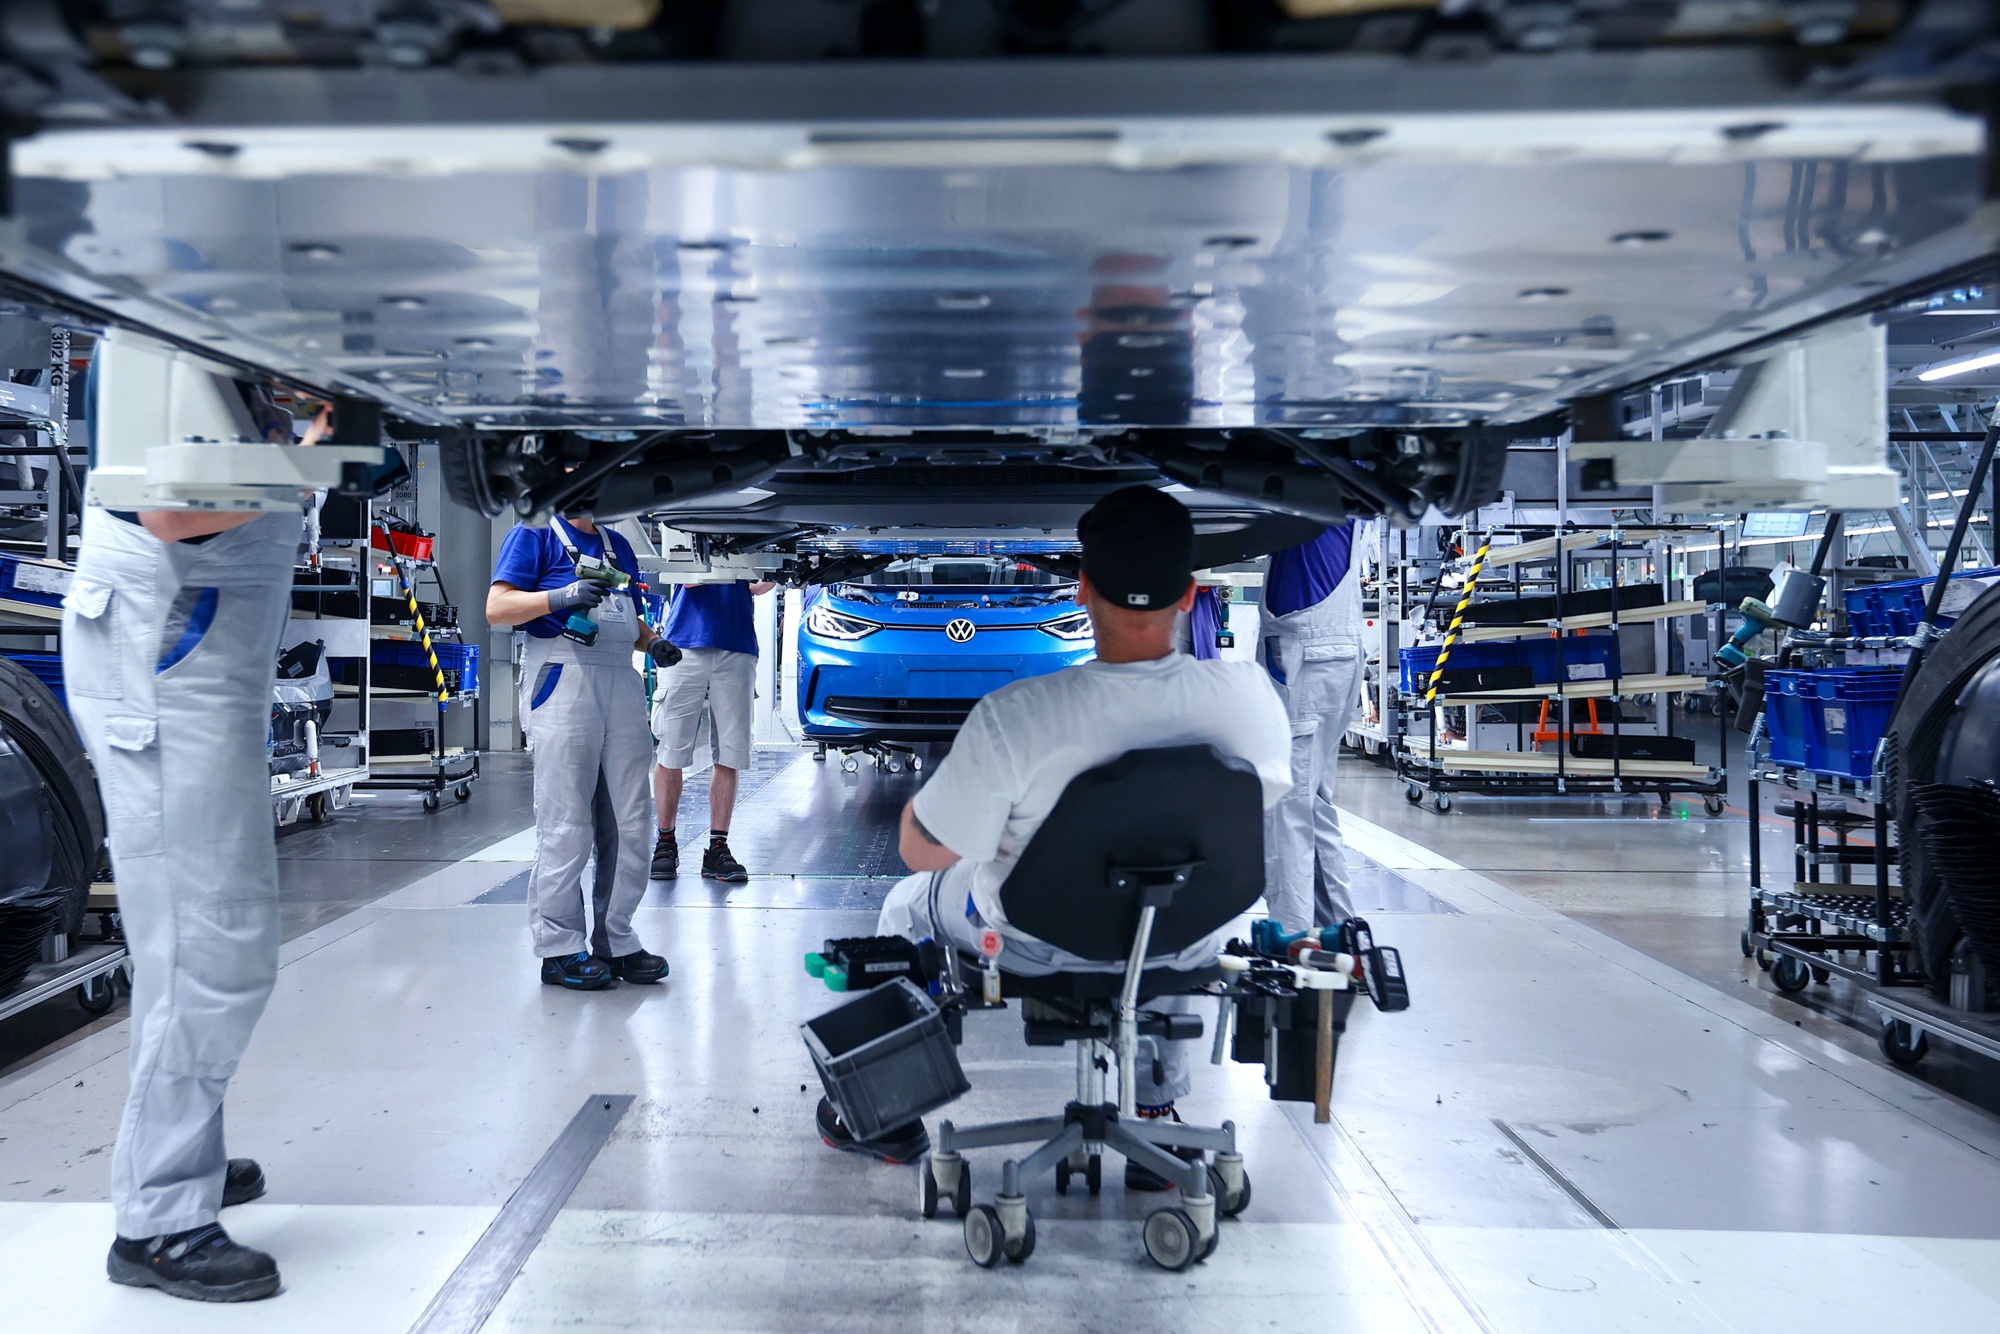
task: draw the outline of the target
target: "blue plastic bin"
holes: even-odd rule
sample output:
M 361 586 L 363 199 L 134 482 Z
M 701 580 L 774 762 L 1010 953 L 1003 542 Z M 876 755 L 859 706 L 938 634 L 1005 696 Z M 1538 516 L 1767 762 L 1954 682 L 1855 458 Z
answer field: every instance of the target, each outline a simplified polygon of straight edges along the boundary
M 433 641 L 440 669 L 459 673 L 458 692 L 465 694 L 477 693 L 479 687 L 479 651 L 476 645 Z M 378 639 L 372 642 L 372 661 L 376 664 L 429 669 L 429 661 L 421 641 Z
M 1803 707 L 1805 754 L 1802 767 L 1823 774 L 1865 780 L 1872 776 L 1875 753 L 1889 722 L 1903 671 L 1902 666 L 1872 667 L 1827 668 L 1798 674 L 1797 695 Z
M 1800 695 L 1800 681 L 1811 673 L 1801 670 L 1768 670 L 1765 675 L 1765 719 L 1770 758 L 1775 763 L 1793 767 L 1805 767 L 1807 762 L 1806 729 L 1807 698 Z
M 1454 645 L 1447 661 L 1447 670 L 1480 667 L 1529 666 L 1538 685 L 1562 681 L 1570 683 L 1607 679 L 1620 673 L 1617 636 L 1610 634 L 1577 636 L 1543 637 Z M 1426 690 L 1440 650 L 1438 644 L 1400 649 L 1402 692 L 1416 695 Z
M 1928 578 L 1849 587 L 1843 592 L 1843 599 L 1851 634 L 1861 637 L 1910 635 L 1920 621 L 1933 581 Z M 2000 568 L 1986 567 L 1953 574 L 1953 580 L 2000 577 Z M 1940 615 L 1940 628 L 1954 623 L 1954 616 Z

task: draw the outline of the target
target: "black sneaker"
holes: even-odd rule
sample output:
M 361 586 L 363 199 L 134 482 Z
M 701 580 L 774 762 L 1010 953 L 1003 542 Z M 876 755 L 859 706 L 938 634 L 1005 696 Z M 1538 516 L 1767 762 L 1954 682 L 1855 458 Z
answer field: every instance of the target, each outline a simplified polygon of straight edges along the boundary
M 129 1286 L 158 1288 L 177 1297 L 210 1302 L 237 1302 L 266 1298 L 278 1292 L 281 1281 L 275 1261 L 267 1254 L 235 1243 L 219 1224 L 213 1223 L 187 1231 L 146 1239 L 115 1238 L 107 1259 L 107 1275 L 113 1282 Z
M 221 1201 L 222 1208 L 246 1203 L 263 1196 L 267 1188 L 265 1178 L 258 1163 L 248 1158 L 228 1159 L 225 1180 L 225 1186 Z
M 615 979 L 610 969 L 590 953 L 586 951 L 569 955 L 542 959 L 541 978 L 544 985 L 556 985 L 575 990 L 596 990 L 613 985 Z
M 679 852 L 676 836 L 670 832 L 662 832 L 658 836 L 651 860 L 650 880 L 673 880 L 678 878 Z
M 701 873 L 703 878 L 732 883 L 743 883 L 750 879 L 747 870 L 732 855 L 725 841 L 715 840 L 710 843 L 703 856 Z
M 901 1165 L 915 1161 L 930 1150 L 931 1144 L 926 1130 L 920 1120 L 873 1140 L 857 1140 L 841 1122 L 838 1113 L 827 1098 L 822 1097 L 818 1105 L 816 1117 L 819 1134 L 826 1145 L 842 1151 L 865 1154 L 894 1165 Z
M 669 965 L 665 958 L 641 949 L 623 956 L 612 957 L 596 956 L 597 960 L 608 967 L 613 977 L 622 982 L 641 984 L 657 983 L 668 975 Z

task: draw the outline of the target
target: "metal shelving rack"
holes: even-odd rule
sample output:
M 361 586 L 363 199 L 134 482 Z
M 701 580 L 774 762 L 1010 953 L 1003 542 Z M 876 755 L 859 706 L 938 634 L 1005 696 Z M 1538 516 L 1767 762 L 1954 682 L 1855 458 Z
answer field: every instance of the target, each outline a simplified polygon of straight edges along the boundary
M 1656 793 L 1664 803 L 1677 794 L 1700 796 L 1710 814 L 1719 814 L 1727 799 L 1727 767 L 1690 761 L 1626 758 L 1621 739 L 1627 735 L 1673 736 L 1672 696 L 1709 689 L 1710 677 L 1682 672 L 1623 673 L 1619 673 L 1592 680 L 1559 680 L 1522 688 L 1440 694 L 1428 706 L 1420 692 L 1401 699 L 1396 764 L 1412 805 L 1430 795 L 1441 812 L 1458 792 L 1521 797 Z M 1520 597 L 1545 589 L 1559 614 L 1547 620 L 1504 624 L 1466 624 L 1460 643 L 1483 643 L 1601 628 L 1616 636 L 1628 626 L 1653 624 L 1655 667 L 1669 664 L 1668 621 L 1709 614 L 1706 602 L 1671 599 L 1670 555 L 1674 546 L 1714 535 L 1708 526 L 1623 527 L 1613 524 L 1577 529 L 1560 527 L 1550 536 L 1523 540 L 1490 549 L 1481 589 Z M 1577 564 L 1597 560 L 1608 562 L 1613 608 L 1605 611 L 1563 615 L 1562 599 L 1577 591 Z M 1635 558 L 1651 563 L 1662 588 L 1661 605 L 1619 607 L 1624 564 Z M 1572 756 L 1568 742 L 1585 722 L 1590 733 L 1611 737 L 1610 757 Z M 1464 708 L 1463 745 L 1439 744 L 1444 709 Z M 1516 705 L 1514 719 L 1498 723 L 1481 720 L 1480 711 L 1492 705 Z M 1651 697 L 1651 719 L 1627 718 L 1625 705 L 1637 697 Z M 1542 704 L 1548 717 L 1531 729 L 1521 720 L 1521 707 Z M 1544 722 L 1553 723 L 1554 752 L 1542 752 Z M 1593 715 L 1598 701 L 1609 702 L 1609 727 Z M 1726 721 L 1717 719 L 1722 753 L 1727 751 Z
M 482 689 L 444 691 L 439 686 L 426 691 L 376 687 L 371 694 L 379 700 L 428 701 L 432 707 L 432 747 L 428 753 L 385 755 L 378 752 L 372 757 L 370 778 L 362 785 L 371 790 L 421 791 L 425 810 L 438 810 L 448 789 L 460 803 L 468 800 L 481 771 L 478 746 L 451 747 L 447 744 L 446 727 L 454 705 L 470 711 L 471 733 L 476 740 L 483 728 Z M 390 552 L 372 555 L 375 565 L 393 570 L 398 598 L 413 598 L 417 581 L 427 574 L 436 582 L 436 568 L 432 561 Z M 417 631 L 396 625 L 370 624 L 370 638 L 422 642 Z M 433 642 L 443 641 L 443 631 L 431 629 Z M 446 599 L 441 583 L 440 602 Z

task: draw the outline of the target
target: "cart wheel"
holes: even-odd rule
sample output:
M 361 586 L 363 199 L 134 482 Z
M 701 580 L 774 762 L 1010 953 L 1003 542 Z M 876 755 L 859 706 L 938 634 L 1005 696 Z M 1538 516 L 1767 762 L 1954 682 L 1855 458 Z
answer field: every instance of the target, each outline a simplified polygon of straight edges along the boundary
M 1726 812 L 1726 798 L 1718 794 L 1708 794 L 1703 797 L 1703 807 L 1706 814 L 1712 817 L 1720 816 Z
M 330 793 L 320 792 L 309 796 L 306 803 L 306 811 L 313 822 L 317 824 L 326 824 L 332 820 L 332 809 Z
M 102 1015 L 110 1011 L 116 1001 L 116 992 L 111 974 L 101 974 L 87 980 L 76 989 L 76 995 L 79 1006 L 87 1013 L 94 1016 Z
M 1407 784 L 1405 794 L 1406 801 L 1413 805 L 1421 805 L 1424 797 L 1423 789 L 1415 784 Z
M 1448 793 L 1440 792 L 1435 795 L 1434 804 L 1437 813 L 1448 813 L 1452 807 L 1452 796 Z
M 460 783 L 454 789 L 454 797 L 461 803 L 469 801 L 471 794 L 471 788 L 469 783 Z
M 1811 982 L 1811 972 L 1808 965 L 1792 955 L 1779 955 L 1771 969 L 1771 975 L 1774 985 L 1782 992 L 1790 994 L 1804 990 Z
M 1811 968 L 1811 974 L 1814 982 L 1825 985 L 1830 982 L 1831 974 L 1830 969 L 1815 966 Z
M 1758 967 L 1762 970 L 1767 972 L 1771 970 L 1773 966 L 1774 956 L 1770 952 L 1760 950 L 1755 957 Z
M 1740 934 L 1740 946 L 1743 956 L 1747 959 L 1755 957 L 1755 951 L 1751 941 L 1750 929 L 1746 928 Z
M 438 792 L 427 792 L 423 794 L 422 801 L 423 808 L 427 811 L 434 812 L 440 808 L 440 798 Z
M 1171 1207 L 1158 1210 L 1147 1217 L 1143 1230 L 1143 1242 L 1148 1255 L 1158 1266 L 1173 1272 L 1185 1271 L 1198 1257 L 1201 1247 L 1197 1228 L 1192 1218 L 1183 1209 Z
M 1927 1035 L 1903 1020 L 1891 1020 L 1886 1023 L 1879 1040 L 1880 1048 L 1887 1059 L 1897 1066 L 1907 1068 L 1921 1061 L 1929 1050 Z

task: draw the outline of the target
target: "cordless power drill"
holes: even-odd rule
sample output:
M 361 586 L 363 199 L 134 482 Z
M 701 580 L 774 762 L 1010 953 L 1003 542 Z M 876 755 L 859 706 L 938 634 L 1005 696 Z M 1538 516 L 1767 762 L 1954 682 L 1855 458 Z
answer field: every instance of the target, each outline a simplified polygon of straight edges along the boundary
M 615 593 L 629 586 L 632 581 L 630 576 L 610 562 L 596 557 L 578 554 L 574 562 L 577 578 L 605 584 Z M 571 613 L 562 629 L 563 636 L 588 647 L 594 645 L 599 635 L 599 626 L 582 612 Z

